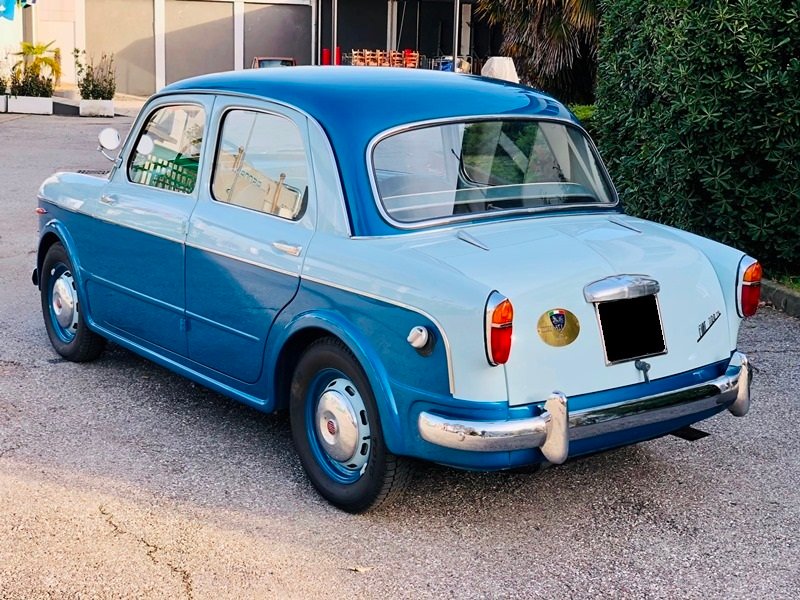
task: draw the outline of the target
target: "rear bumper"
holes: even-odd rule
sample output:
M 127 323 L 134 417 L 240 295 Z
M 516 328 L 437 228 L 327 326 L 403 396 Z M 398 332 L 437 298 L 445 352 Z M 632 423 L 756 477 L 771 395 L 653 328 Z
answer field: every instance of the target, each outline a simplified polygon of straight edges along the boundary
M 418 426 L 421 437 L 432 444 L 453 449 L 480 452 L 509 451 L 538 448 L 549 462 L 557 464 L 564 462 L 568 456 L 570 442 L 674 420 L 690 415 L 703 413 L 726 406 L 734 416 L 743 416 L 749 411 L 750 399 L 751 368 L 746 355 L 735 351 L 724 374 L 704 383 L 667 392 L 573 412 L 568 410 L 568 398 L 556 391 L 545 402 L 543 412 L 537 416 L 520 419 L 493 421 L 478 421 L 448 418 L 428 412 L 420 412 Z

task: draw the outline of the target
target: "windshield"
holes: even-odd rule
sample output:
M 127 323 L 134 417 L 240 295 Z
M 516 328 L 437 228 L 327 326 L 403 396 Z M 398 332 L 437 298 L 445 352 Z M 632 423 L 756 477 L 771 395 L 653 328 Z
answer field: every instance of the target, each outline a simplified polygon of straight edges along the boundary
M 373 151 L 373 168 L 379 199 L 385 212 L 392 220 L 402 223 L 414 223 L 450 217 L 472 218 L 482 213 L 494 215 L 499 211 L 523 212 L 580 205 L 610 205 L 615 202 L 614 195 L 588 139 L 579 129 L 562 123 L 519 119 L 475 121 L 434 125 L 404 131 L 379 140 Z

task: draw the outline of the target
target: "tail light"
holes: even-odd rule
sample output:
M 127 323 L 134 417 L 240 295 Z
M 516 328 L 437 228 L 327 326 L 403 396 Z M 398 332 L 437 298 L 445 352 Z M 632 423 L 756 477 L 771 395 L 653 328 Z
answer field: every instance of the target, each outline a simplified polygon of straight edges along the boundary
M 513 307 L 510 301 L 501 294 L 495 291 L 489 296 L 486 307 L 485 325 L 486 345 L 486 352 L 489 363 L 493 366 L 506 363 L 510 356 L 513 328 Z
M 756 313 L 760 299 L 762 272 L 762 267 L 756 260 L 751 257 L 747 256 L 740 262 L 737 294 L 739 315 L 743 317 L 748 317 L 752 316 Z

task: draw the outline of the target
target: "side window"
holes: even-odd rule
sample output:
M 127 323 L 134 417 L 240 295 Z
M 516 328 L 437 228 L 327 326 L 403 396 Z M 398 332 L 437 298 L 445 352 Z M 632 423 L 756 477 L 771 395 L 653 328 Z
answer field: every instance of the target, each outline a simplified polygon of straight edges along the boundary
M 292 220 L 298 220 L 304 212 L 307 199 L 308 183 L 308 168 L 305 149 L 299 129 L 290 119 L 277 115 L 237 109 L 227 113 L 223 120 L 212 179 L 212 195 L 215 200 Z
M 205 127 L 205 112 L 201 107 L 192 105 L 176 105 L 157 109 L 149 118 L 139 135 L 136 146 L 128 165 L 128 177 L 132 182 L 172 191 L 191 193 L 194 189 L 197 178 L 200 159 L 200 153 Z

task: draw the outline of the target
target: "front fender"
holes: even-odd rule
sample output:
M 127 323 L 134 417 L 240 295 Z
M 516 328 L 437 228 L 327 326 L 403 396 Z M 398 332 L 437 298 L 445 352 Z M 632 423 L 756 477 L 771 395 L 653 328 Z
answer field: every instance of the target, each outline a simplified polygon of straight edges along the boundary
M 43 261 L 48 249 L 56 242 L 60 242 L 64 247 L 69 257 L 73 267 L 73 278 L 77 287 L 78 301 L 83 308 L 89 306 L 86 296 L 84 274 L 74 241 L 68 230 L 61 221 L 51 218 L 40 225 L 40 232 L 37 253 L 37 261 L 36 266 L 38 274 L 37 287 L 41 289 Z M 92 320 L 87 309 L 84 314 L 87 324 L 92 325 Z

